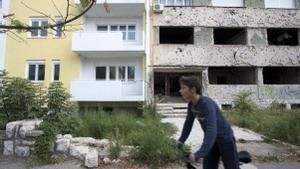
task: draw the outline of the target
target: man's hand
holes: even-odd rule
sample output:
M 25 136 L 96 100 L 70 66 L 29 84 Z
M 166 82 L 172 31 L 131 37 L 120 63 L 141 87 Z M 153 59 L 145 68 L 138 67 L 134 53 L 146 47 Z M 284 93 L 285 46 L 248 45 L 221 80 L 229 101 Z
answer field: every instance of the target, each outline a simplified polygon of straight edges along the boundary
M 196 158 L 194 154 L 192 153 L 190 153 L 189 156 L 189 160 L 192 162 L 196 162 Z

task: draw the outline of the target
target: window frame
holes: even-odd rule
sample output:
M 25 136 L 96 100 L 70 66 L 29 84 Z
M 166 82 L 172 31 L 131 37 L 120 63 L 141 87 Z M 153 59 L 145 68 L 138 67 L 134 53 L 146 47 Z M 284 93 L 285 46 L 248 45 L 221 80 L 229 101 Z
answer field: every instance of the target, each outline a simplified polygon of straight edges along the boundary
M 159 3 L 164 5 L 165 6 L 192 6 L 193 0 L 159 0 Z M 178 1 L 182 1 L 182 3 L 180 4 L 178 4 Z M 170 5 L 169 1 L 173 1 L 172 5 L 171 3 Z M 189 1 L 188 2 L 188 3 L 185 2 Z
M 137 26 L 134 22 L 133 24 L 129 23 L 125 23 L 123 24 L 97 24 L 96 29 L 97 32 L 103 32 L 101 33 L 108 32 L 106 33 L 118 32 L 122 32 L 122 39 L 123 41 L 132 42 L 136 42 L 137 40 Z M 107 28 L 107 30 L 100 30 L 97 28 L 102 26 L 106 26 Z M 134 39 L 130 39 L 128 38 L 130 33 L 133 33 L 134 32 Z M 133 26 L 134 26 L 134 31 L 133 30 L 129 30 L 129 26 L 130 27 Z M 122 25 L 123 26 L 127 27 L 125 29 L 127 30 L 121 30 Z M 110 28 L 115 27 L 116 27 L 116 30 L 113 30 Z M 124 32 L 125 34 L 125 39 L 124 36 Z
M 60 27 L 55 27 L 56 30 L 54 30 L 54 38 L 58 38 L 58 39 L 63 37 L 63 35 L 62 26 L 58 26 Z M 63 21 L 64 20 L 60 17 L 56 17 L 56 21 L 55 19 L 57 25 L 59 21 L 60 22 L 62 23 Z M 57 36 L 58 30 L 59 28 L 60 30 L 60 36 Z
M 270 9 L 275 8 L 290 9 L 296 9 L 296 5 L 297 7 L 296 2 L 295 0 L 291 0 L 293 4 L 293 6 L 291 7 L 286 7 L 282 6 L 282 2 L 287 1 L 285 0 L 271 0 L 273 1 L 277 1 L 272 3 L 276 4 L 274 3 L 278 4 L 276 6 L 274 5 L 275 6 L 270 5 L 272 6 L 268 6 L 266 5 L 270 2 L 265 2 L 270 0 L 264 0 L 265 9 L 266 7 L 267 9 L 270 8 Z
M 99 65 L 95 67 L 95 80 L 98 81 L 107 81 L 108 79 L 108 70 L 107 66 Z M 105 77 L 103 79 L 99 78 L 97 78 L 97 68 L 106 68 L 104 69 L 105 71 L 105 75 L 104 73 Z
M 244 0 L 239 0 L 240 2 L 238 3 L 242 2 L 242 5 L 238 4 L 240 5 L 237 5 L 237 2 L 228 2 L 228 0 L 212 0 L 211 3 L 213 7 L 245 7 L 245 3 Z M 223 1 L 225 2 L 222 2 Z
M 43 30 L 37 29 L 39 30 L 35 30 L 37 31 L 37 36 L 32 36 L 32 31 L 29 31 L 28 36 L 30 38 L 39 39 L 43 39 L 48 38 L 48 30 L 45 30 L 47 34 L 45 35 L 47 36 L 41 36 Z M 35 22 L 33 21 L 38 22 L 38 26 L 42 26 L 42 22 L 45 21 L 47 21 L 47 24 L 49 24 L 49 22 L 48 18 L 31 18 L 30 21 L 29 25 L 32 26 L 33 24 L 31 23 Z
M 52 82 L 58 82 L 62 80 L 60 80 L 61 78 L 60 79 L 61 66 L 60 61 L 53 61 L 52 64 Z M 58 80 L 55 80 L 55 66 L 58 65 L 59 65 Z
M 27 62 L 26 71 L 26 79 L 31 81 L 32 82 L 37 83 L 41 83 L 45 81 L 46 69 L 46 65 L 45 61 L 29 61 Z M 31 65 L 35 65 L 35 69 L 34 80 L 30 80 L 29 77 L 30 73 L 29 70 L 29 66 Z M 38 80 L 39 74 L 39 67 L 40 65 L 44 65 L 44 75 L 43 80 Z
M 130 81 L 136 81 L 136 66 L 134 65 L 99 65 L 95 66 L 95 80 L 110 81 L 121 81 L 125 82 Z M 97 79 L 96 72 L 97 67 L 105 67 L 105 79 Z M 115 68 L 115 79 L 111 79 L 110 76 L 110 68 L 113 67 Z M 133 77 L 133 78 L 128 79 L 129 67 L 133 67 L 133 72 L 134 70 Z M 120 68 L 124 68 L 124 78 L 121 79 L 120 72 Z

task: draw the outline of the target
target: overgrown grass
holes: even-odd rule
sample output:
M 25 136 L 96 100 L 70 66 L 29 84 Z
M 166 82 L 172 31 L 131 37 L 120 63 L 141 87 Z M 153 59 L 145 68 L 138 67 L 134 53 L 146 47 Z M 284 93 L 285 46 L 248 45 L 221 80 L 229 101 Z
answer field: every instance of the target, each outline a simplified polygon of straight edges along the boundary
M 288 110 L 280 108 L 277 104 L 273 104 L 270 108 L 263 108 L 256 106 L 253 102 L 249 101 L 241 101 L 239 102 L 235 102 L 235 106 L 233 110 L 225 112 L 226 118 L 233 123 L 239 126 L 251 129 L 262 134 L 274 139 L 276 139 L 287 142 L 297 145 L 300 145 L 300 110 Z M 239 97 L 236 99 L 243 100 L 248 100 L 249 95 L 244 95 L 243 97 Z
M 142 117 L 138 117 L 132 114 L 124 112 L 118 113 L 114 112 L 109 114 L 104 112 L 85 112 L 82 117 L 82 126 L 74 135 L 81 136 L 87 136 L 101 139 L 102 138 L 109 138 L 114 140 L 117 144 L 111 147 L 111 152 L 113 156 L 117 156 L 120 150 L 118 144 L 127 145 L 132 145 L 137 148 L 131 152 L 131 157 L 136 160 L 155 166 L 162 165 L 177 161 L 180 157 L 182 153 L 175 149 L 175 140 L 170 138 L 171 135 L 175 133 L 175 129 L 172 125 L 161 122 L 159 117 L 155 116 L 152 114 L 146 115 Z

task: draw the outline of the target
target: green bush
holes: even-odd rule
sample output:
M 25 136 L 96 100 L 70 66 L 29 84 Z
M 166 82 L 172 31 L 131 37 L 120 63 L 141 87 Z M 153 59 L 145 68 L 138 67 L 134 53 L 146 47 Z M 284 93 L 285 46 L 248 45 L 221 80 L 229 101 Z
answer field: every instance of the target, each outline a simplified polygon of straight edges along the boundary
M 283 109 L 282 105 L 275 102 L 268 108 L 261 108 L 257 107 L 249 97 L 249 94 L 240 94 L 235 101 L 235 108 L 231 111 L 226 111 L 225 114 L 228 119 L 233 123 L 239 126 L 244 127 L 251 129 L 271 138 L 280 140 L 294 144 L 300 145 L 300 111 L 298 110 L 289 110 Z
M 160 122 L 160 118 L 154 117 L 151 115 L 143 117 L 137 117 L 132 114 L 124 112 L 114 112 L 110 113 L 100 112 L 87 112 L 82 115 L 82 125 L 80 129 L 76 131 L 76 136 L 87 136 L 97 138 L 108 138 L 113 140 L 116 144 L 111 145 L 110 151 L 113 157 L 117 157 L 120 152 L 120 145 L 131 145 L 139 147 L 131 153 L 132 157 L 137 160 L 146 163 L 153 165 L 158 165 L 167 164 L 174 161 L 178 160 L 181 153 L 175 149 L 175 140 L 170 138 L 171 135 L 175 133 L 175 129 L 172 125 Z
M 172 130 L 166 130 L 167 126 L 156 119 L 151 118 L 147 117 L 143 122 L 143 124 L 139 131 L 132 132 L 131 135 L 133 139 L 133 145 L 139 147 L 132 152 L 132 157 L 136 160 L 141 161 L 148 164 L 156 166 L 157 165 L 164 165 L 178 160 L 182 153 L 174 148 L 175 140 L 170 138 L 171 133 L 169 132 Z
M 37 162 L 42 163 L 48 162 L 50 158 L 49 151 L 50 146 L 54 143 L 57 134 L 67 134 L 72 133 L 80 127 L 80 123 L 79 119 L 76 114 L 73 110 L 77 110 L 69 103 L 70 94 L 66 92 L 66 90 L 60 82 L 55 82 L 50 84 L 48 91 L 47 97 L 48 113 L 43 117 L 43 121 L 40 126 L 40 129 L 44 131 L 44 134 L 38 137 L 34 145 L 34 150 L 33 152 L 34 158 Z
M 44 90 L 42 86 L 36 85 L 25 79 L 13 77 L 4 76 L 3 81 L 2 95 L 2 99 L 1 114 L 5 117 L 7 121 L 14 121 L 19 120 L 36 117 L 41 117 L 45 111 L 42 106 L 45 104 Z
M 0 130 L 5 130 L 6 126 L 7 120 L 3 115 L 0 115 Z

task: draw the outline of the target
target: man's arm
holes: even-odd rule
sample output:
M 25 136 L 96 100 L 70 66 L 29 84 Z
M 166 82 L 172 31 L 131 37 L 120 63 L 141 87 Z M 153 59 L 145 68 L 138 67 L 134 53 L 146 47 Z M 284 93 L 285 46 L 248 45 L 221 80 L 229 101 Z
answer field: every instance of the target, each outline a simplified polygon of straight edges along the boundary
M 203 113 L 205 114 L 206 122 L 206 131 L 204 135 L 204 139 L 200 149 L 195 153 L 195 156 L 196 160 L 200 160 L 199 159 L 204 157 L 210 150 L 213 146 L 215 142 L 217 135 L 217 124 L 216 109 L 213 104 L 209 103 L 205 103 L 203 109 Z
M 187 116 L 184 123 L 182 132 L 180 137 L 179 140 L 183 145 L 184 143 L 188 137 L 191 131 L 194 121 L 195 117 L 194 116 L 190 110 L 190 106 L 188 106 L 188 109 Z

